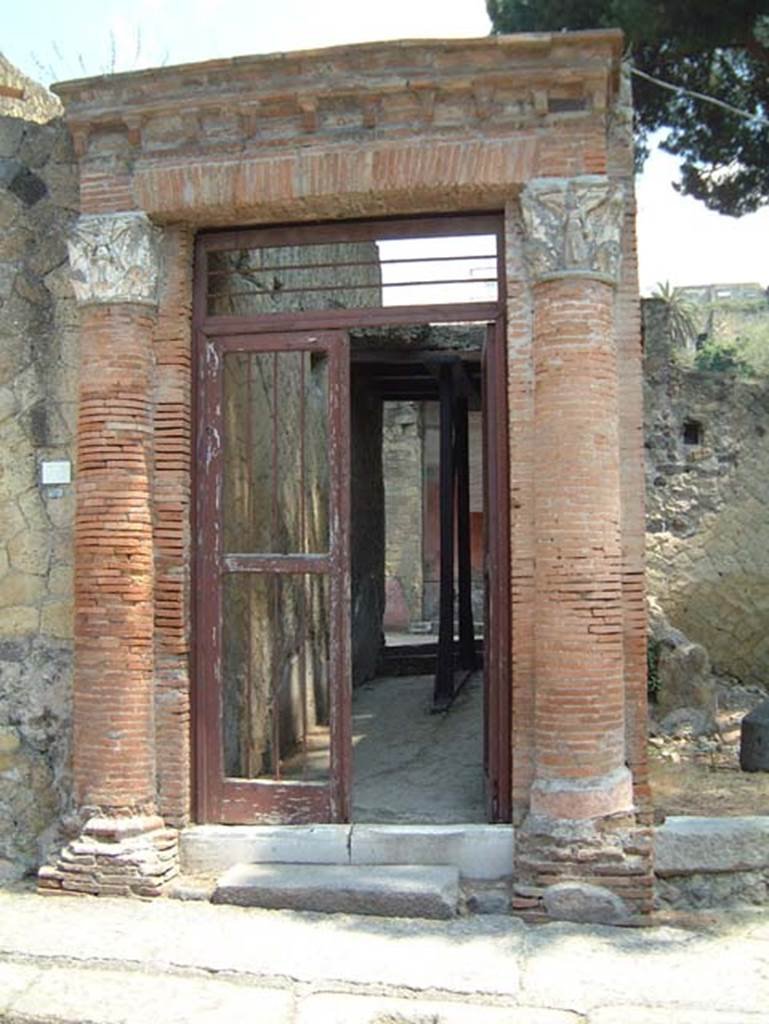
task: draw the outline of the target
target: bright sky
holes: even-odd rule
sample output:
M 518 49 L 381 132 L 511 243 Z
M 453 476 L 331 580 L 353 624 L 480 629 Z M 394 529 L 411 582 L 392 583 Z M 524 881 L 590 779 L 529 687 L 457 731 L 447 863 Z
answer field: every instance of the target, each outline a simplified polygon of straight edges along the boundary
M 115 70 L 199 61 L 214 58 L 387 39 L 485 36 L 491 30 L 483 0 L 218 0 L 40 0 L 26 3 L 16 0 L 5 15 L 0 46 L 4 55 L 34 79 L 46 82 L 97 74 L 110 69 L 114 44 Z M 642 292 L 647 295 L 658 282 L 668 281 L 673 285 L 754 281 L 766 286 L 769 282 L 769 206 L 737 220 L 711 213 L 697 200 L 680 198 L 670 184 L 676 175 L 676 160 L 660 152 L 652 156 L 638 182 L 640 275 Z

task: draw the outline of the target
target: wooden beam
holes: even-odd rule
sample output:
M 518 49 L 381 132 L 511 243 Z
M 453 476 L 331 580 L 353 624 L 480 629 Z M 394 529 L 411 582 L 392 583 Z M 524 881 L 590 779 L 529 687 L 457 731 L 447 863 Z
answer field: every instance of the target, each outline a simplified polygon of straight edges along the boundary
M 433 364 L 452 363 L 459 359 L 480 366 L 481 358 L 480 350 L 463 349 L 461 350 L 433 349 L 428 346 L 408 350 L 395 348 L 387 349 L 351 349 L 351 364 L 369 364 L 424 365 L 428 362 Z
M 454 399 L 453 376 L 450 365 L 442 365 L 440 375 L 440 430 L 439 453 L 440 559 L 439 608 L 439 632 L 436 671 L 433 695 L 433 710 L 444 710 L 450 706 L 454 696 L 454 511 L 455 507 L 454 484 L 455 480 L 454 463 Z
M 477 667 L 475 648 L 472 603 L 470 484 L 468 424 L 468 398 L 461 394 L 455 401 L 455 456 L 457 519 L 458 606 L 459 644 L 459 663 L 461 668 L 473 670 Z

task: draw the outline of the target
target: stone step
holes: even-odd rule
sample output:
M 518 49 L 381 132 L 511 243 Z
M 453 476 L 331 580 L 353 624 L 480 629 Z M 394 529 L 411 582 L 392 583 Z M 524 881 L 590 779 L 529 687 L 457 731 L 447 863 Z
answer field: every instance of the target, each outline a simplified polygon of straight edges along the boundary
M 219 877 L 211 902 L 259 908 L 417 918 L 446 919 L 456 916 L 459 896 L 459 872 L 455 867 L 411 865 L 371 866 L 281 863 L 277 864 L 236 864 Z
M 463 878 L 496 879 L 511 875 L 514 858 L 514 832 L 512 825 L 459 824 L 447 825 L 365 824 L 320 824 L 316 825 L 278 826 L 193 825 L 183 829 L 180 839 L 182 872 L 193 875 L 217 875 L 236 864 L 253 863 L 330 864 L 341 865 L 438 865 L 456 867 Z

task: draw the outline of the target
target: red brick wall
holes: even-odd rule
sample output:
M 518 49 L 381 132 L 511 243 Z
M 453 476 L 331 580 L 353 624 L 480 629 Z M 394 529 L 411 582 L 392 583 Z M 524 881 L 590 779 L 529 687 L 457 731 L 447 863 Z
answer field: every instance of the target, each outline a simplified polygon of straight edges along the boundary
M 181 827 L 190 818 L 190 643 L 191 621 L 190 580 L 191 440 L 191 329 L 193 233 L 182 226 L 166 230 L 164 259 L 167 271 L 161 295 L 154 341 L 155 359 L 153 425 L 155 452 L 152 502 L 155 544 L 154 622 L 155 626 L 155 701 L 158 809 L 168 823 Z

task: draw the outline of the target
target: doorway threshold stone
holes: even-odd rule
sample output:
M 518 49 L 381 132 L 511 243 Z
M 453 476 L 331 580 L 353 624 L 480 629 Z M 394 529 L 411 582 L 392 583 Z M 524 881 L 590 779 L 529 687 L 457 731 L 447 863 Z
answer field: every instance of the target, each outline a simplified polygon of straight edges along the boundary
M 514 830 L 511 825 L 426 825 L 365 823 L 361 824 L 327 824 L 292 826 L 258 825 L 196 825 L 185 828 L 180 837 L 182 872 L 193 875 L 219 873 L 239 863 L 279 863 L 345 865 L 398 865 L 447 866 L 456 868 L 464 879 L 495 879 L 511 875 L 513 870 Z

